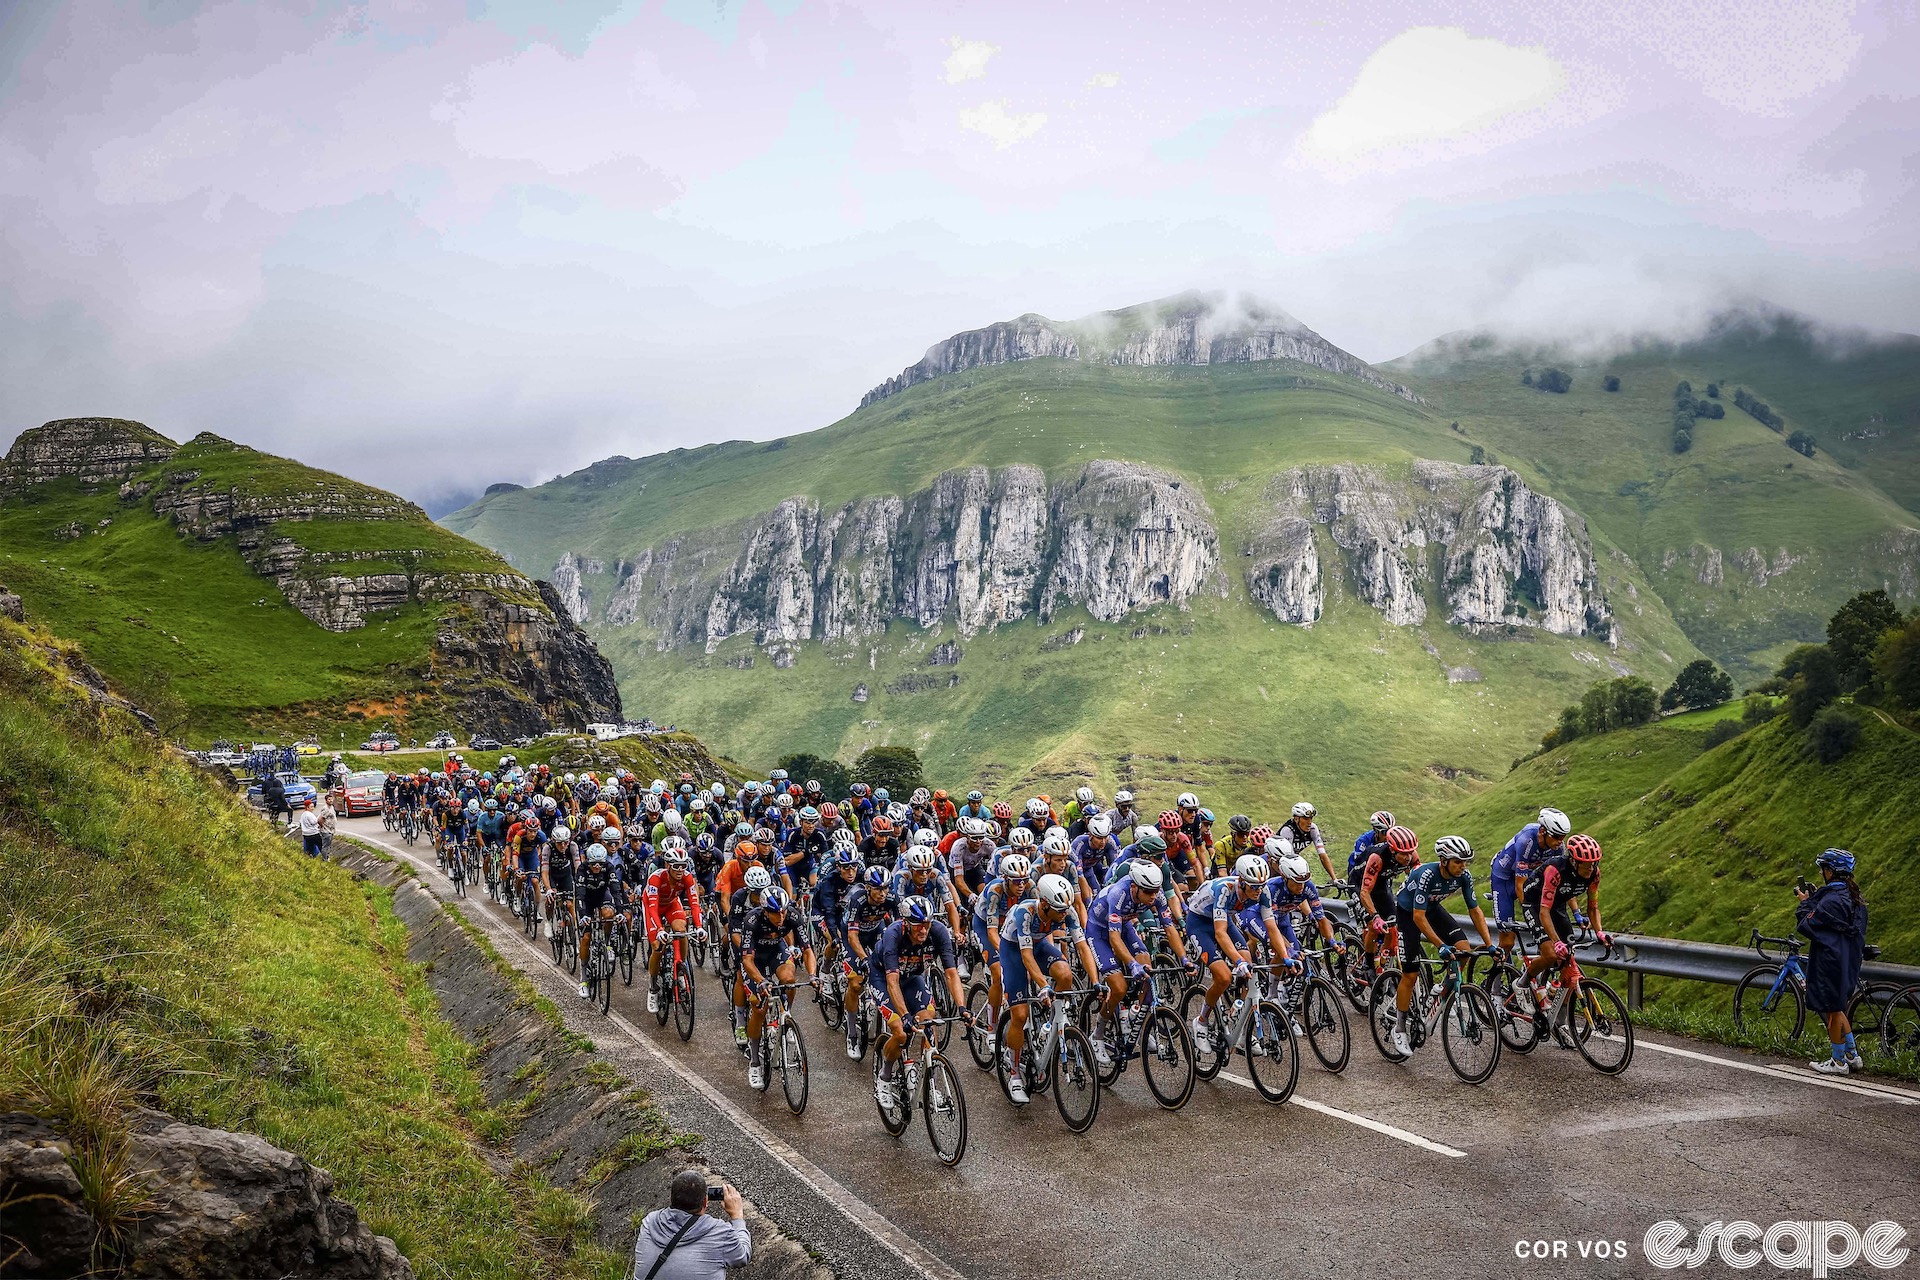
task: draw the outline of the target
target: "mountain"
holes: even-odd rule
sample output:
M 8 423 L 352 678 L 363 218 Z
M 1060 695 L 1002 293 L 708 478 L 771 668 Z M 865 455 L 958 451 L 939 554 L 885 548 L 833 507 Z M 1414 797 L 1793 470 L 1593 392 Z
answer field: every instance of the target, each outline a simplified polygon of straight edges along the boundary
M 620 699 L 610 666 L 569 615 L 551 584 L 527 578 L 490 552 L 434 524 L 419 508 L 391 494 L 203 433 L 182 446 L 136 422 L 107 418 L 59 420 L 20 434 L 0 466 L 0 579 L 23 598 L 28 615 L 82 647 L 89 662 L 155 714 L 169 731 L 358 738 L 382 725 L 419 736 L 443 728 L 514 734 L 620 716 Z

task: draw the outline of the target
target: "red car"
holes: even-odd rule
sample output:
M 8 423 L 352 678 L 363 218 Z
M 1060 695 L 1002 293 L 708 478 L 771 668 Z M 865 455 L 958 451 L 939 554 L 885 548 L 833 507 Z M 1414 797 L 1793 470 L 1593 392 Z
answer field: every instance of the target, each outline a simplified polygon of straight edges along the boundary
M 386 774 L 378 769 L 350 773 L 342 783 L 332 788 L 329 793 L 331 803 L 338 814 L 349 817 L 380 813 L 383 805 Z

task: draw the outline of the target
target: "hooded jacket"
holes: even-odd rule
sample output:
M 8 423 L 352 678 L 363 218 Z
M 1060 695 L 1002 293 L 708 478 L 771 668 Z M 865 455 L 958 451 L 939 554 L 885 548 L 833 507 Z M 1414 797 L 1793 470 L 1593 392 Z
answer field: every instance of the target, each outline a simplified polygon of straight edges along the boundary
M 746 1263 L 751 1254 L 751 1238 L 743 1220 L 728 1220 L 702 1215 L 687 1231 L 656 1275 L 654 1280 L 724 1280 L 728 1268 Z M 682 1210 L 665 1207 L 649 1213 L 642 1223 L 635 1245 L 632 1279 L 640 1280 L 689 1216 Z

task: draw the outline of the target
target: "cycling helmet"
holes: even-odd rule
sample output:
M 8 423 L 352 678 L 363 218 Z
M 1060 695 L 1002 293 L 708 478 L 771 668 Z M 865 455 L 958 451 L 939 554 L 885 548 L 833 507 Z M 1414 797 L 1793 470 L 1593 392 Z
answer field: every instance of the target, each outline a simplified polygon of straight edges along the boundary
M 784 810 L 792 809 L 794 804 L 794 797 L 789 793 L 781 793 L 776 798 L 775 802 L 778 807 Z
M 1250 843 L 1257 848 L 1264 848 L 1266 842 L 1273 837 L 1273 828 L 1264 824 L 1254 827 L 1249 831 Z
M 915 789 L 911 795 L 910 800 L 912 804 L 923 806 L 931 802 L 931 794 L 926 787 L 922 786 Z
M 1020 853 L 1009 853 L 1000 861 L 1000 873 L 1003 878 L 1011 880 L 1025 880 L 1031 876 L 1032 868 L 1031 860 L 1025 855 Z
M 1842 875 L 1850 875 L 1854 870 L 1857 858 L 1849 851 L 1830 847 L 1816 857 L 1816 865 Z M 1597 845 L 1594 858 L 1598 858 Z
M 663 815 L 663 823 L 670 831 L 678 829 L 684 825 L 684 819 L 677 809 L 667 809 Z
M 859 782 L 851 784 L 850 791 L 851 795 L 857 798 L 865 798 L 869 793 L 869 788 L 867 784 Z
M 1042 846 L 1043 852 L 1049 856 L 1070 854 L 1070 846 L 1063 834 L 1059 835 L 1049 834 Z
M 888 803 L 890 800 L 890 794 L 887 788 L 881 787 L 875 787 L 872 792 L 873 799 L 878 803 Z
M 593 832 L 598 832 L 606 826 L 606 822 L 605 818 L 599 815 L 590 815 L 587 825 L 589 830 Z
M 737 842 L 734 847 L 734 855 L 736 859 L 745 860 L 758 858 L 763 847 L 750 840 L 743 840 Z
M 1165 853 L 1167 848 L 1165 840 L 1155 831 L 1147 829 L 1145 834 L 1138 835 L 1133 843 L 1132 848 L 1135 852 L 1149 855 Z
M 758 796 L 762 789 L 760 781 L 750 780 L 745 785 L 744 791 L 750 796 Z
M 1243 885 L 1263 885 L 1269 878 L 1269 867 L 1265 858 L 1254 854 L 1244 854 L 1235 862 L 1235 875 Z
M 1111 835 L 1113 827 L 1111 818 L 1103 813 L 1093 816 L 1087 823 L 1088 834 L 1103 839 Z
M 664 864 L 669 871 L 686 872 L 690 869 L 691 861 L 686 850 L 682 848 L 668 848 L 664 855 Z
M 465 807 L 466 812 L 470 814 L 477 814 L 481 808 L 480 802 L 476 799 L 469 799 Z
M 1115 792 L 1113 799 L 1116 806 L 1134 803 L 1135 796 L 1130 790 L 1124 789 L 1120 789 Z
M 890 882 L 890 876 L 884 867 L 876 865 L 868 868 L 864 877 L 865 885 L 871 889 L 885 889 Z
M 967 817 L 961 819 L 958 824 L 961 834 L 970 840 L 978 840 L 986 837 L 990 827 L 985 820 L 975 817 Z
M 787 770 L 777 768 L 772 770 L 769 776 L 773 782 L 779 783 L 788 781 L 790 776 Z
M 915 831 L 913 835 L 913 845 L 930 848 L 938 844 L 939 837 L 935 831 L 930 828 L 923 827 Z
M 1564 813 L 1556 808 L 1548 807 L 1540 810 L 1538 817 L 1538 823 L 1543 834 L 1564 837 L 1570 832 L 1570 821 Z
M 1281 858 L 1275 865 L 1279 875 L 1289 880 L 1298 881 L 1307 879 L 1310 874 L 1309 866 L 1305 859 L 1297 854 L 1291 854 Z
M 1201 823 L 1210 826 L 1215 822 L 1215 815 L 1211 809 L 1203 807 L 1197 811 L 1197 815 Z
M 586 861 L 590 864 L 605 864 L 609 859 L 609 855 L 604 846 L 597 844 L 590 845 L 586 852 Z
M 872 821 L 872 833 L 876 836 L 890 834 L 893 829 L 893 823 L 890 817 L 883 814 L 875 817 Z
M 557 825 L 553 831 L 550 838 L 555 842 L 563 843 L 571 839 L 572 833 L 570 829 L 564 825 Z
M 659 795 L 664 794 L 667 789 L 667 785 L 664 780 L 656 778 L 650 782 L 649 790 L 652 794 Z
M 1036 895 L 1041 902 L 1058 912 L 1064 912 L 1069 908 L 1074 896 L 1071 884 L 1065 877 L 1053 874 L 1041 876 L 1036 886 Z
M 648 793 L 643 801 L 646 812 L 650 815 L 659 815 L 662 809 L 662 804 L 660 796 L 654 793 Z
M 1090 803 L 1095 799 L 1095 794 L 1092 788 L 1088 786 L 1082 786 L 1076 789 L 1075 796 L 1076 800 L 1083 805 Z
M 772 878 L 770 872 L 765 868 L 757 865 L 748 868 L 743 878 L 743 883 L 748 890 L 755 892 L 764 892 L 772 887 Z
M 766 893 L 762 906 L 763 911 L 770 913 L 782 913 L 789 907 L 789 899 L 785 892 L 777 888 L 770 888 Z
M 750 823 L 742 821 L 737 823 L 734 828 L 734 833 L 736 837 L 743 839 L 751 838 L 753 834 L 753 828 Z
M 1229 830 L 1235 834 L 1246 835 L 1252 831 L 1252 820 L 1245 814 L 1235 814 L 1229 818 Z
M 1045 817 L 1050 816 L 1051 811 L 1047 802 L 1037 797 L 1028 799 L 1025 808 L 1027 814 L 1032 817 Z
M 934 908 L 930 900 L 923 896 L 917 894 L 908 897 L 901 906 L 900 919 L 907 925 L 930 925 L 934 918 Z
M 497 811 L 499 807 L 499 803 L 497 799 L 490 799 L 484 802 L 484 809 L 487 811 Z
M 823 794 L 822 784 L 816 779 L 810 779 L 803 785 L 803 792 L 810 800 Z
M 1566 851 L 1570 859 L 1576 862 L 1587 864 L 1598 864 L 1602 857 L 1602 850 L 1598 841 L 1589 835 L 1582 833 L 1568 838 Z M 1822 854 L 1820 865 L 1826 865 L 1825 860 L 1827 855 Z M 1847 860 L 1851 865 L 1851 858 L 1849 854 Z
M 1150 861 L 1139 859 L 1131 861 L 1129 873 L 1135 887 L 1158 893 L 1164 885 L 1164 876 L 1161 869 Z
M 1167 810 L 1160 813 L 1158 817 L 1158 826 L 1160 830 L 1167 832 L 1178 831 L 1184 823 L 1181 816 L 1176 810 Z
M 772 829 L 765 826 L 755 827 L 753 834 L 753 838 L 755 842 L 763 846 L 771 846 L 775 837 Z
M 1373 813 L 1370 817 L 1370 829 L 1377 834 L 1383 834 L 1394 825 L 1394 818 L 1390 811 L 1381 810 Z
M 1008 838 L 1010 847 L 1018 849 L 1032 848 L 1036 843 L 1032 830 L 1022 827 L 1013 829 Z
M 864 866 L 856 848 L 850 843 L 837 843 L 834 852 L 834 858 L 836 865 L 843 867 Z
M 620 841 L 624 839 L 624 833 L 622 829 L 617 827 L 607 827 L 603 829 L 602 838 L 611 841 Z
M 1277 861 L 1294 855 L 1291 845 L 1279 838 L 1275 837 L 1266 840 L 1257 852 L 1271 860 Z
M 995 802 L 991 809 L 992 816 L 1001 823 L 1010 823 L 1012 816 L 1011 806 L 1005 802 Z
M 543 797 L 543 805 L 546 810 L 551 811 L 557 810 L 558 806 L 558 802 L 556 797 L 550 795 Z
M 934 868 L 936 857 L 932 849 L 922 847 L 915 847 L 906 854 L 906 865 L 910 871 L 929 871 Z
M 1297 819 L 1313 820 L 1317 811 L 1313 803 L 1302 801 L 1297 803 L 1292 807 L 1291 816 Z
M 726 794 L 726 788 L 724 783 L 715 781 L 709 789 L 711 795 L 717 800 L 724 799 Z
M 946 801 L 949 797 L 947 792 L 943 789 L 935 789 L 932 793 L 932 801 L 937 802 Z
M 1464 861 L 1472 861 L 1474 854 L 1471 845 L 1464 837 L 1450 835 L 1441 837 L 1435 841 L 1434 848 L 1436 856 L 1442 859 L 1454 859 Z
M 819 812 L 822 820 L 835 819 L 839 817 L 839 807 L 830 801 L 819 805 Z
M 800 809 L 797 817 L 804 822 L 817 822 L 821 816 L 819 810 L 809 805 Z
M 564 782 L 570 786 L 576 783 L 576 775 L 572 773 L 568 773 L 564 775 Z
M 1417 848 L 1418 840 L 1416 833 L 1406 826 L 1397 825 L 1390 827 L 1384 836 L 1391 851 L 1402 854 L 1414 852 Z
M 1150 835 L 1158 840 L 1161 836 L 1158 828 L 1150 824 L 1143 823 L 1133 828 L 1133 835 L 1136 843 Z
M 706 806 L 706 800 L 701 796 L 697 795 L 689 802 L 689 811 L 693 813 L 704 813 Z
M 1198 796 L 1191 792 L 1183 792 L 1176 798 L 1176 807 L 1184 809 L 1197 809 L 1199 805 Z
M 711 852 L 715 847 L 715 838 L 711 832 L 702 832 L 695 838 L 694 847 L 702 852 Z
M 967 798 L 970 803 L 977 804 L 982 802 L 984 798 L 983 793 L 977 790 L 969 790 Z
M 684 854 L 688 846 L 684 837 L 678 836 L 667 836 L 661 845 L 662 851 L 670 856 L 676 853 Z

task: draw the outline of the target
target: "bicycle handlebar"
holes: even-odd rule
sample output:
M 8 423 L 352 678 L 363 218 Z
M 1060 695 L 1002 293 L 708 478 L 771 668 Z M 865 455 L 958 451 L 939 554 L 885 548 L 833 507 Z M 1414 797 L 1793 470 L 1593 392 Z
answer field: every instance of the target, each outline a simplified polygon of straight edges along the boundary
M 1764 936 L 1756 927 L 1751 933 L 1750 944 L 1763 959 L 1772 960 L 1777 959 L 1767 951 L 1769 945 L 1786 950 L 1788 957 L 1797 956 L 1801 948 L 1801 942 L 1795 938 Z

